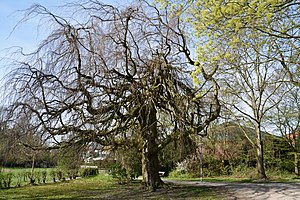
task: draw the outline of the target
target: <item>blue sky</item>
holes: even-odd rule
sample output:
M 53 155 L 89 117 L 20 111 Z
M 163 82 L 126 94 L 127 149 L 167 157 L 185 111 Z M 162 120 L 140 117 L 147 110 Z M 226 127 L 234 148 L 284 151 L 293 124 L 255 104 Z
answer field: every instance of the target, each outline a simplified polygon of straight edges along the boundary
M 24 48 L 24 50 L 28 52 L 33 50 L 41 39 L 38 35 L 36 24 L 32 22 L 25 23 L 14 30 L 14 28 L 18 22 L 22 19 L 23 13 L 19 10 L 23 10 L 28 8 L 35 3 L 38 3 L 45 6 L 55 10 L 55 6 L 63 4 L 66 1 L 62 0 L 0 0 L 0 22 L 1 26 L 0 31 L 0 57 L 6 56 L 7 48 L 14 46 L 20 46 Z M 3 66 L 0 66 L 1 70 L 3 70 Z
M 54 12 L 58 10 L 58 6 L 63 5 L 68 2 L 72 2 L 72 0 L 0 0 L 0 57 L 0 80 L 4 75 L 11 70 L 5 64 L 5 59 L 1 59 L 8 56 L 8 48 L 15 46 L 23 47 L 23 50 L 28 53 L 32 51 L 36 48 L 38 44 L 46 35 L 38 31 L 37 24 L 34 20 L 27 22 L 19 26 L 14 31 L 14 28 L 18 22 L 22 19 L 23 14 L 19 10 L 24 10 L 36 3 L 40 4 L 46 7 L 50 10 Z M 109 4 L 117 5 L 124 4 L 130 0 L 102 0 L 102 2 Z

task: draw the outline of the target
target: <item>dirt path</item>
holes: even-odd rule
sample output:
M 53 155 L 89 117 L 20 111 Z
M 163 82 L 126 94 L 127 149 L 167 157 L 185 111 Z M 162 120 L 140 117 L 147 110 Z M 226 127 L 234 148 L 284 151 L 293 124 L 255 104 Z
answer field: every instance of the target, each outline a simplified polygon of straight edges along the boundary
M 183 185 L 187 185 L 212 188 L 220 192 L 222 197 L 224 193 L 224 199 L 233 200 L 231 199 L 237 200 L 241 199 L 246 200 L 300 200 L 300 183 L 226 183 L 222 182 L 216 183 L 206 182 L 184 181 L 163 180 L 166 181 L 164 182 Z

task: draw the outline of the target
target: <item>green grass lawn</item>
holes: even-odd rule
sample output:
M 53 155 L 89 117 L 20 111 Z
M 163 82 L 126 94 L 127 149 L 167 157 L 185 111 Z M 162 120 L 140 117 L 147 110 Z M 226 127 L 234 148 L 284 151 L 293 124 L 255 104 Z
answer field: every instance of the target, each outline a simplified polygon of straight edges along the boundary
M 135 181 L 129 184 L 120 185 L 108 175 L 104 174 L 101 174 L 92 178 L 79 179 L 57 183 L 42 184 L 35 186 L 27 186 L 16 188 L 4 189 L 0 190 L 0 199 L 66 199 L 112 199 L 163 199 L 192 199 L 214 200 L 223 199 L 217 195 L 217 193 L 210 188 L 200 187 L 192 187 L 172 185 L 165 188 L 159 189 L 155 192 L 149 192 L 142 186 L 140 181 Z
M 187 199 L 219 200 L 225 198 L 225 191 L 216 191 L 212 188 L 208 187 L 180 186 L 181 185 L 169 185 L 165 188 L 159 189 L 155 192 L 149 192 L 142 186 L 141 181 L 137 180 L 129 184 L 120 185 L 110 176 L 103 172 L 97 176 L 90 178 L 81 178 L 74 180 L 54 183 L 49 174 L 56 169 L 34 169 L 37 171 L 47 171 L 48 175 L 46 184 L 40 183 L 37 185 L 32 186 L 25 182 L 21 183 L 22 187 L 15 187 L 12 182 L 12 188 L 8 189 L 0 189 L 0 200 L 5 199 L 60 199 L 108 199 L 114 200 L 115 199 Z M 252 182 L 256 180 L 243 177 L 224 176 L 222 177 L 204 178 L 203 181 L 212 182 Z M 276 181 L 293 182 L 300 180 L 285 176 L 275 176 L 273 175 L 269 181 Z M 1 173 L 12 173 L 14 174 L 23 173 L 31 169 L 22 169 L 14 168 L 12 169 L 6 169 Z M 199 181 L 199 178 L 180 177 L 176 180 L 186 180 Z M 287 178 L 283 180 L 282 177 Z
M 29 184 L 29 179 L 25 177 L 27 177 L 26 173 L 30 174 L 31 172 L 31 168 L 2 168 L 1 172 L 4 176 L 8 174 L 12 174 L 12 178 L 11 187 L 15 187 L 16 186 L 18 181 L 17 179 L 20 179 L 20 182 L 21 186 L 24 186 Z M 35 168 L 34 171 L 35 174 L 38 173 L 40 174 L 39 176 L 40 180 L 37 178 L 36 182 L 38 183 L 38 181 L 42 182 L 41 178 L 41 173 L 44 172 L 46 172 L 46 183 L 50 183 L 54 181 L 53 180 L 50 174 L 52 173 L 50 172 L 56 169 L 54 168 Z
M 201 180 L 204 182 L 229 182 L 246 183 L 256 182 L 263 181 L 257 179 L 242 177 L 224 176 L 218 176 L 216 177 L 206 177 Z M 296 182 L 296 183 L 300 182 L 300 178 L 296 178 L 295 176 L 286 177 L 274 176 L 268 176 L 268 179 L 264 181 L 267 182 L 288 182 L 292 183 Z M 193 181 L 200 181 L 200 178 L 167 178 L 165 179 L 174 180 Z
M 97 176 L 90 178 L 82 178 L 74 180 L 54 183 L 50 181 L 45 184 L 39 184 L 34 186 L 25 184 L 21 187 L 0 190 L 0 199 L 59 199 L 92 199 L 125 199 L 173 199 L 218 200 L 222 199 L 226 196 L 224 191 L 216 191 L 209 187 L 179 186 L 181 185 L 170 185 L 165 188 L 159 189 L 155 192 L 149 192 L 142 186 L 141 181 L 137 180 L 129 184 L 119 185 L 116 180 L 112 179 L 109 175 L 102 173 Z M 213 178 L 204 178 L 203 181 L 216 182 L 220 182 L 224 181 L 229 182 L 251 182 L 251 179 L 230 177 L 217 177 Z M 24 171 L 24 169 L 8 169 L 15 173 Z M 190 180 L 199 181 L 199 178 L 195 178 Z M 4 173 L 8 173 L 7 169 Z M 43 169 L 35 169 L 38 170 L 45 170 Z M 293 178 L 288 180 L 293 181 Z M 47 169 L 50 171 L 54 169 Z M 185 180 L 181 178 L 180 180 Z
M 202 180 L 202 181 L 207 182 L 235 182 L 244 183 L 255 182 L 260 181 L 260 180 L 253 178 L 242 177 L 228 176 L 217 176 L 215 177 L 204 177 Z M 285 176 L 275 175 L 269 175 L 267 180 L 264 181 L 269 182 L 300 182 L 300 178 L 294 175 Z M 200 178 L 181 177 L 167 177 L 164 179 L 175 180 L 194 181 L 200 181 Z
M 240 171 L 235 173 L 231 175 L 215 176 L 208 176 L 210 177 L 205 176 L 202 180 L 205 182 L 238 182 L 242 183 L 247 182 L 252 182 L 263 181 L 256 178 L 256 173 L 257 173 L 255 168 L 248 168 L 243 171 Z M 268 169 L 266 172 L 268 178 L 265 182 L 300 182 L 300 177 L 297 176 L 293 173 L 285 171 L 276 170 Z M 196 179 L 194 174 L 177 172 L 176 171 L 170 173 L 169 177 L 165 179 L 175 180 L 196 181 L 200 181 L 200 177 L 196 177 Z

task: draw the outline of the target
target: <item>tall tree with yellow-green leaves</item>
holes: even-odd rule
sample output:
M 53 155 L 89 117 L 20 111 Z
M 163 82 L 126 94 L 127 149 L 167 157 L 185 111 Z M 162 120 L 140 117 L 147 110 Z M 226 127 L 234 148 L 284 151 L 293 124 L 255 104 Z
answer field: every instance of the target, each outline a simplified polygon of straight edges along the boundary
M 186 4 L 189 14 L 188 19 L 193 24 L 198 37 L 204 39 L 204 50 L 199 49 L 198 54 L 201 59 L 205 58 L 208 53 L 214 61 L 220 59 L 220 54 L 215 52 L 216 47 L 225 44 L 228 49 L 235 49 L 245 42 L 240 38 L 245 32 L 248 38 L 255 38 L 258 34 L 268 38 L 265 44 L 269 46 L 269 51 L 273 52 L 272 57 L 268 57 L 269 59 L 278 62 L 276 63 L 286 70 L 290 78 L 290 82 L 297 86 L 300 86 L 299 73 L 300 69 L 298 64 L 299 62 L 299 42 L 300 36 L 299 32 L 300 16 L 299 7 L 300 9 L 300 2 L 295 0 L 208 0 L 199 0 L 195 1 L 190 1 Z M 224 51 L 223 56 L 228 56 Z
M 198 38 L 198 46 L 196 54 L 199 68 L 195 70 L 194 75 L 201 71 L 202 67 L 210 68 L 212 71 L 217 70 L 222 74 L 229 72 L 236 81 L 232 79 L 224 79 L 231 93 L 243 102 L 244 106 L 249 105 L 253 115 L 249 117 L 249 112 L 241 109 L 234 105 L 239 113 L 248 117 L 254 126 L 257 134 L 256 139 L 253 145 L 257 147 L 258 175 L 261 178 L 266 178 L 263 161 L 263 148 L 261 132 L 261 128 L 262 119 L 266 112 L 271 109 L 274 105 L 268 105 L 271 95 L 276 93 L 276 89 L 281 83 L 273 79 L 277 72 L 281 73 L 279 77 L 284 81 L 285 77 L 288 77 L 288 81 L 294 85 L 299 86 L 299 65 L 297 65 L 299 57 L 299 8 L 300 2 L 293 0 L 286 1 L 280 0 L 213 0 L 167 1 L 161 0 L 162 5 L 172 4 L 173 9 L 190 23 L 194 31 L 194 36 Z M 239 85 L 237 91 L 231 84 Z M 197 82 L 197 78 L 193 81 Z

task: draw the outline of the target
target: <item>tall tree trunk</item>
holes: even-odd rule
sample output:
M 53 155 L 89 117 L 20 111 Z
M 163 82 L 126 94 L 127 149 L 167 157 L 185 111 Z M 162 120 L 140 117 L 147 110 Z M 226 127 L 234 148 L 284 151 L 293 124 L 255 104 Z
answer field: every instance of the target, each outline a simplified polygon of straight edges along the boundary
M 163 184 L 162 180 L 160 178 L 159 173 L 159 169 L 158 150 L 158 146 L 154 138 L 150 138 L 146 141 L 144 141 L 142 156 L 142 167 L 143 181 L 145 185 L 149 190 L 154 191 L 155 191 L 155 189 Z
M 263 146 L 262 135 L 259 124 L 257 124 L 255 128 L 257 140 L 256 143 L 257 161 L 258 178 L 262 179 L 266 179 L 267 177 L 265 172 L 264 159 L 264 150 Z
M 30 184 L 34 184 L 35 182 L 34 174 L 35 162 L 35 154 L 33 154 L 32 159 L 32 163 L 30 177 L 29 176 L 30 180 Z
M 163 185 L 163 181 L 161 179 L 159 175 L 159 167 L 158 150 L 157 137 L 158 139 L 157 123 L 156 110 L 152 103 L 150 103 L 143 108 L 140 114 L 140 119 L 139 119 L 141 130 L 142 137 L 143 141 L 142 158 L 142 169 L 143 181 L 145 185 L 149 190 L 153 191 L 160 186 Z
M 299 163 L 298 152 L 294 152 L 294 167 L 295 173 L 298 177 L 300 175 L 299 172 Z

